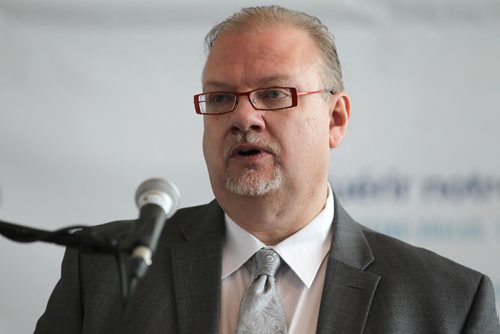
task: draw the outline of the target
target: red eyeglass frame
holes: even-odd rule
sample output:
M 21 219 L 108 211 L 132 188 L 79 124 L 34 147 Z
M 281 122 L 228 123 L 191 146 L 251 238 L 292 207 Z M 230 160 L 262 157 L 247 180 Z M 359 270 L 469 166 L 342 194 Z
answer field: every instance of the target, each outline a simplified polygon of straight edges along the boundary
M 235 92 L 221 91 L 207 92 L 194 95 L 194 100 L 195 110 L 197 114 L 206 115 L 220 115 L 232 112 L 235 110 L 238 104 L 240 96 L 247 96 L 250 103 L 255 110 L 279 110 L 291 108 L 297 106 L 298 102 L 298 97 L 301 96 L 309 95 L 318 93 L 329 92 L 333 95 L 334 91 L 328 88 L 314 91 L 298 92 L 296 88 L 292 87 L 267 87 L 265 88 L 260 88 L 245 92 Z M 292 97 L 292 103 L 290 106 L 281 108 L 274 109 L 260 108 L 255 107 L 253 103 L 250 98 L 250 94 L 256 91 L 266 89 L 274 89 L 272 88 L 281 89 L 286 89 L 290 90 Z M 210 94 L 215 94 L 218 93 L 228 93 L 236 95 L 236 101 L 233 108 L 229 111 L 224 112 L 220 113 L 204 113 L 201 111 L 200 104 L 198 98 L 203 95 Z

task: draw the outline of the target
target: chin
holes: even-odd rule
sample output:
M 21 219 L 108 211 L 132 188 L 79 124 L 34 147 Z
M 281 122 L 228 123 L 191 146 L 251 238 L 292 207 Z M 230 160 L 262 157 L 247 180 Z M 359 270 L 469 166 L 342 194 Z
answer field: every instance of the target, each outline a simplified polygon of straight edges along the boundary
M 261 175 L 264 174 L 254 169 L 245 170 L 242 174 L 236 176 L 226 175 L 225 180 L 225 188 L 231 193 L 237 195 L 251 197 L 261 197 L 269 194 L 281 188 L 283 181 L 282 174 L 280 168 L 275 168 L 271 174 L 272 175 Z

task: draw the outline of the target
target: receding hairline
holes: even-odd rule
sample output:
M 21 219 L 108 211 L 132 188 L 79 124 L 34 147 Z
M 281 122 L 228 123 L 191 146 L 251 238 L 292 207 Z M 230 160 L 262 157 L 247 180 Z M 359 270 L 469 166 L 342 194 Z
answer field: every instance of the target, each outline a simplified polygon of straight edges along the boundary
M 283 22 L 279 21 L 275 22 L 256 22 L 258 21 L 247 24 L 239 25 L 229 26 L 225 29 L 219 32 L 216 38 L 209 44 L 206 41 L 206 52 L 208 56 L 218 41 L 223 38 L 228 36 L 244 34 L 254 34 L 265 33 L 270 31 L 274 31 L 278 29 L 287 29 L 294 30 L 298 32 L 303 33 L 308 36 L 315 46 L 317 46 L 316 42 L 309 32 L 305 29 L 291 22 Z
M 207 57 L 209 57 L 214 46 L 221 37 L 231 34 L 258 32 L 262 32 L 279 27 L 289 27 L 305 33 L 311 38 L 312 42 L 316 47 L 318 56 L 324 68 L 322 75 L 324 79 L 324 83 L 337 91 L 343 91 L 342 71 L 336 48 L 334 36 L 318 17 L 301 12 L 274 5 L 272 6 L 263 6 L 243 8 L 239 11 L 230 16 L 223 21 L 215 25 L 205 37 L 205 49 Z
M 207 57 L 202 74 L 202 82 L 204 91 L 208 86 L 212 89 L 224 89 L 229 85 L 222 81 L 212 79 L 205 82 L 205 77 L 207 66 L 210 62 L 210 58 L 218 54 L 218 50 L 224 50 L 227 46 L 216 46 L 221 42 L 227 38 L 245 38 L 254 35 L 265 34 L 269 32 L 273 33 L 278 32 L 284 34 L 286 39 L 292 36 L 297 36 L 296 33 L 302 38 L 307 38 L 301 42 L 297 42 L 308 50 L 313 50 L 314 52 L 311 57 L 311 65 L 316 67 L 321 73 L 321 68 L 325 65 L 321 55 L 321 50 L 315 41 L 306 30 L 302 29 L 292 24 L 276 22 L 263 26 L 259 26 L 259 29 L 232 29 L 220 34 Z M 271 82 L 276 83 L 273 85 L 292 85 L 293 79 L 286 73 L 271 73 L 267 76 L 263 77 L 259 81 L 263 84 Z
M 258 7 L 243 8 L 241 11 L 234 14 L 225 20 L 214 26 L 205 38 L 205 49 L 208 55 L 218 39 L 225 35 L 233 33 L 255 33 L 264 32 L 274 28 L 283 27 L 293 28 L 299 30 L 309 33 L 304 24 L 302 24 L 303 16 L 316 20 L 320 23 L 318 19 L 307 14 L 296 11 L 290 10 L 277 6 L 264 6 Z

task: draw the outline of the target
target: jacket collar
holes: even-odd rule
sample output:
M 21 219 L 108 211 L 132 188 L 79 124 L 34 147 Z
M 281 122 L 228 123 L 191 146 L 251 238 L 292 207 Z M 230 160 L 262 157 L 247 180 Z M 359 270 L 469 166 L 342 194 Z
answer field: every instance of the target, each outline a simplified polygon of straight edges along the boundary
M 317 329 L 317 334 L 336 333 L 362 333 L 364 329 L 371 305 L 380 277 L 372 273 L 365 271 L 375 259 L 360 225 L 354 221 L 335 198 L 334 202 L 335 208 L 335 215 L 332 226 L 333 232 L 331 251 L 328 261 L 321 303 Z
M 221 270 L 222 247 L 224 234 L 224 213 L 216 201 L 212 201 L 198 212 L 195 216 L 191 217 L 181 233 L 186 242 L 175 243 L 171 247 L 172 273 L 178 320 L 179 333 L 218 333 L 219 323 L 221 284 L 220 274 Z

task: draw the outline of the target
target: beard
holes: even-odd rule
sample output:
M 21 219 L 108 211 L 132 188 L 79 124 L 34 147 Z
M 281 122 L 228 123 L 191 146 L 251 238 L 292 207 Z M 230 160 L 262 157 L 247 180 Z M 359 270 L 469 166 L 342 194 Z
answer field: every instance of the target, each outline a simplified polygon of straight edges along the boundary
M 225 178 L 225 186 L 227 190 L 234 194 L 244 196 L 256 197 L 263 196 L 271 192 L 280 188 L 282 184 L 282 173 L 279 166 L 274 166 L 273 170 L 269 173 L 252 168 L 245 169 L 243 172 L 238 175 L 231 175 L 230 173 L 226 173 Z
M 279 189 L 282 185 L 283 179 L 277 145 L 270 143 L 264 143 L 262 139 L 255 132 L 248 132 L 246 133 L 240 133 L 234 137 L 229 145 L 226 145 L 227 149 L 225 153 L 226 161 L 226 168 L 224 174 L 225 186 L 228 191 L 236 195 L 255 197 L 263 196 Z M 231 147 L 241 143 L 246 143 L 263 145 L 266 149 L 274 155 L 274 164 L 270 168 L 256 167 L 250 167 L 238 172 L 232 170 L 228 165 L 228 153 Z

